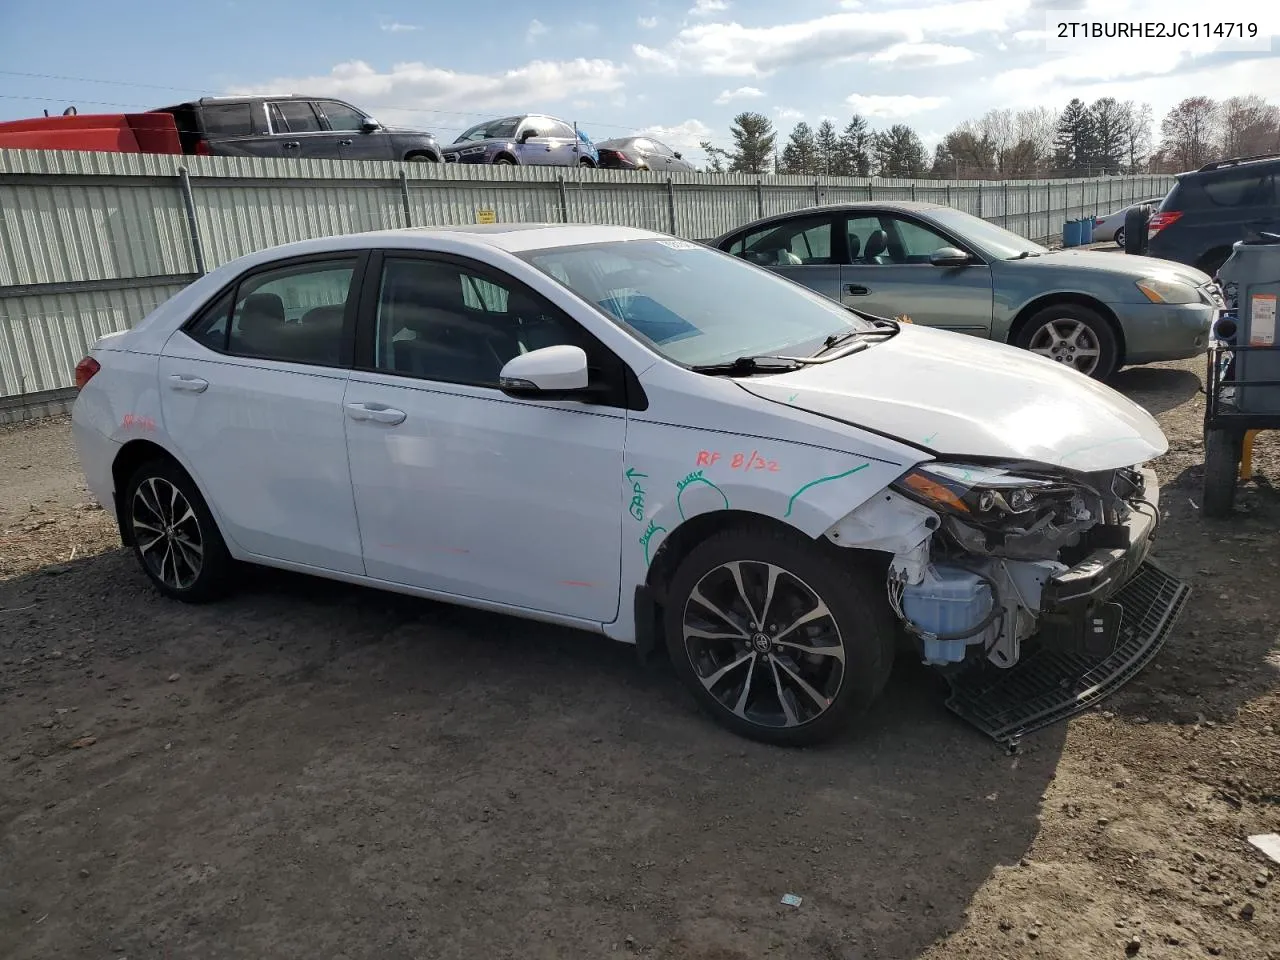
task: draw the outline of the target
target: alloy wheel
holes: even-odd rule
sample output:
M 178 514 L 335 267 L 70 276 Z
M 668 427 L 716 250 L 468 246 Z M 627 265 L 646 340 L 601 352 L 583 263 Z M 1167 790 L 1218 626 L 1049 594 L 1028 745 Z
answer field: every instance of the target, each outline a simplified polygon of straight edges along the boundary
M 135 491 L 131 507 L 131 522 L 134 539 L 144 563 L 152 575 L 167 587 L 180 592 L 190 588 L 200 576 L 204 559 L 204 542 L 197 515 L 186 497 L 178 487 L 165 478 L 152 476 L 142 481 Z
M 1062 318 L 1046 322 L 1034 335 L 1027 346 L 1029 350 L 1060 363 L 1070 365 L 1082 373 L 1090 376 L 1098 366 L 1101 350 L 1097 337 L 1087 324 L 1072 318 Z
M 683 617 L 684 648 L 698 680 L 722 707 L 745 721 L 765 727 L 796 727 L 812 722 L 826 712 L 839 692 L 845 676 L 845 644 L 838 625 L 826 603 L 808 584 L 779 565 L 757 561 L 731 561 L 711 569 L 697 583 L 686 602 Z

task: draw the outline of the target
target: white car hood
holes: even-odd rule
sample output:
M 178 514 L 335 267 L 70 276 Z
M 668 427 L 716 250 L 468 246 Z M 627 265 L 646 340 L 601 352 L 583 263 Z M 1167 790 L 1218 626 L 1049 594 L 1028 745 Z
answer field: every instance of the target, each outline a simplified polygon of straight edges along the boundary
M 962 334 L 904 325 L 898 334 L 850 356 L 778 375 L 740 379 L 740 386 L 759 397 L 854 424 L 952 458 L 983 457 L 1036 462 L 1086 473 L 1133 465 L 1164 454 L 1169 444 L 1153 416 L 1118 392 L 1067 367 L 1017 348 Z

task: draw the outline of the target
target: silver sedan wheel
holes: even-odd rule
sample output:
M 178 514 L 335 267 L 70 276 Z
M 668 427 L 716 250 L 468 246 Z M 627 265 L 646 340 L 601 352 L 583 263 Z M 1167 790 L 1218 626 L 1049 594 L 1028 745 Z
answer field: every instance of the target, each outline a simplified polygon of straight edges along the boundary
M 845 649 L 842 634 L 829 607 L 807 583 L 778 565 L 755 561 L 733 561 L 713 568 L 700 579 L 686 602 L 683 617 L 684 646 L 695 675 L 716 701 L 727 710 L 749 723 L 770 727 L 796 727 L 813 721 L 827 711 L 839 692 L 845 675 Z
M 176 486 L 163 477 L 149 477 L 137 487 L 131 507 L 132 532 L 142 558 L 148 569 L 161 583 L 175 590 L 186 590 L 198 579 L 203 566 L 204 544 L 198 518 L 188 500 Z
M 1074 318 L 1061 318 L 1047 322 L 1035 332 L 1028 344 L 1029 350 L 1060 363 L 1071 365 L 1084 374 L 1091 375 L 1098 366 L 1101 350 L 1096 334 L 1084 323 Z

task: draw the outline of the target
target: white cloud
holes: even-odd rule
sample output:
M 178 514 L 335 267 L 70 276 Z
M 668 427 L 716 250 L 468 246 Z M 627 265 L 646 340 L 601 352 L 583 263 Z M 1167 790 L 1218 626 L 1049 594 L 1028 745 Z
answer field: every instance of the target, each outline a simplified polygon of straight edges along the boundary
M 927 112 L 948 103 L 948 98 L 910 95 L 870 95 L 852 94 L 844 100 L 858 113 L 869 117 L 894 118 Z
M 892 47 L 909 60 L 913 53 L 925 63 L 963 62 L 955 51 L 963 49 L 933 42 L 929 39 L 1007 33 L 1026 11 L 1027 0 L 962 0 L 952 3 L 918 0 L 915 5 L 881 8 L 866 12 L 837 13 L 809 20 L 764 27 L 748 27 L 736 22 L 700 23 L 683 28 L 663 50 L 633 47 L 638 58 L 651 67 L 723 76 L 766 76 L 783 67 L 864 59 Z
M 694 6 L 689 9 L 688 13 L 692 16 L 698 17 L 710 15 L 726 11 L 730 6 L 729 0 L 695 0 Z
M 805 115 L 802 111 L 787 107 L 775 107 L 774 111 L 779 121 L 785 122 L 802 120 Z
M 526 41 L 533 42 L 539 37 L 549 32 L 549 28 L 537 19 L 533 19 L 529 24 L 526 33 Z
M 652 29 L 656 27 L 659 21 L 657 17 L 637 17 L 637 24 L 643 29 Z
M 974 52 L 964 47 L 934 43 L 901 43 L 886 48 L 870 57 L 870 63 L 889 63 L 908 68 L 950 66 L 972 61 L 977 58 Z
M 724 90 L 720 95 L 715 98 L 714 103 L 718 105 L 722 105 L 727 104 L 735 100 L 756 99 L 764 97 L 765 93 L 757 88 L 748 86 L 744 86 L 731 90 Z
M 472 74 L 443 69 L 418 62 L 393 64 L 385 73 L 360 60 L 339 63 L 328 74 L 306 77 L 275 78 L 256 85 L 230 89 L 231 94 L 269 93 L 283 89 L 304 89 L 347 99 L 381 117 L 395 115 L 405 122 L 435 110 L 462 111 L 474 115 L 477 111 L 525 109 L 530 101 L 549 103 L 587 94 L 610 93 L 621 90 L 626 68 L 609 60 L 580 58 L 566 61 L 535 60 L 517 68 L 493 74 Z
M 633 54 L 643 64 L 651 69 L 663 72 L 673 72 L 677 70 L 679 65 L 677 59 L 662 51 L 640 44 L 634 44 L 632 48 Z
M 684 154 L 703 154 L 699 145 L 701 140 L 713 140 L 713 129 L 696 119 L 689 119 L 674 125 L 657 125 L 641 128 L 643 133 L 661 141 Z
M 380 24 L 380 29 L 385 32 L 397 33 L 417 31 L 423 29 L 418 25 L 401 23 L 399 22 L 388 22 Z

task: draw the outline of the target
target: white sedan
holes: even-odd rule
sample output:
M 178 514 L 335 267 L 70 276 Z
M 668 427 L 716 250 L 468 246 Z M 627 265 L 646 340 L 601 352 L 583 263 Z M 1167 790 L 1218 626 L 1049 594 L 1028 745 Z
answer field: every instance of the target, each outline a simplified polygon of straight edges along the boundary
M 1158 517 L 1155 475 L 1141 465 L 1167 449 L 1155 420 L 1121 395 L 1068 368 L 1013 347 L 860 314 L 730 255 L 659 233 L 625 227 L 522 224 L 388 231 L 311 240 L 250 254 L 200 278 L 129 330 L 105 335 L 78 366 L 73 432 L 87 481 L 158 590 L 175 600 L 207 601 L 225 592 L 237 564 L 265 565 L 572 626 L 649 649 L 664 643 L 680 675 L 710 714 L 741 735 L 786 745 L 827 738 L 878 697 L 903 638 L 925 662 L 945 668 L 979 660 L 1008 668 L 1049 613 L 1082 623 L 1143 564 Z
M 1149 204 L 1157 208 L 1164 198 L 1158 197 L 1138 201 L 1097 220 L 1093 227 L 1090 243 L 1112 241 L 1122 249 L 1124 245 L 1124 229 L 1126 217 L 1129 211 L 1135 207 Z

